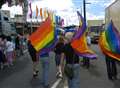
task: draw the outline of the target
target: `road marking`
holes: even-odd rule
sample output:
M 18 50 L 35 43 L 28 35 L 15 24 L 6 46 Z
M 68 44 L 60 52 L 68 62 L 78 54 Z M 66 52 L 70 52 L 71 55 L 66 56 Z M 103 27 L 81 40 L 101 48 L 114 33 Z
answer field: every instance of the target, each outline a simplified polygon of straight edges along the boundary
M 22 52 L 25 53 L 28 51 L 28 50 L 27 49 Z
M 51 88 L 57 88 L 58 84 L 60 83 L 62 79 L 58 79 L 53 85 Z
M 68 88 L 67 84 L 68 85 L 67 80 L 66 79 L 64 83 L 64 88 Z

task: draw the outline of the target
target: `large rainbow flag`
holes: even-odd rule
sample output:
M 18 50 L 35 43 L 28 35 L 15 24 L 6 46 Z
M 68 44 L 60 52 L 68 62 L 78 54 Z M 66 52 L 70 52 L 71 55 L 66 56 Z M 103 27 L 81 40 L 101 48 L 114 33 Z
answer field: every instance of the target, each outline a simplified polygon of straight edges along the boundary
M 104 54 L 109 56 L 110 57 L 119 61 L 120 61 L 120 35 L 118 31 L 115 27 L 112 21 L 111 21 L 108 26 L 107 30 L 106 30 L 102 33 L 100 38 L 99 43 L 101 49 Z
M 80 56 L 87 57 L 93 59 L 95 59 L 97 57 L 95 53 L 91 50 L 88 48 L 85 34 L 87 27 L 86 29 L 86 24 L 84 20 L 84 19 L 78 11 L 77 13 L 80 18 L 81 18 L 81 22 L 80 23 L 82 24 L 80 28 L 79 27 L 78 31 L 76 31 L 75 35 L 71 43 L 71 44 L 74 49 Z
M 37 51 L 42 51 L 42 49 L 44 49 L 49 46 L 50 49 L 51 45 L 50 47 L 51 42 L 53 42 L 54 38 L 54 25 L 50 17 L 48 17 L 45 21 L 41 23 L 41 24 L 35 32 L 31 34 L 31 36 L 29 38 L 31 42 L 31 43 L 36 50 Z

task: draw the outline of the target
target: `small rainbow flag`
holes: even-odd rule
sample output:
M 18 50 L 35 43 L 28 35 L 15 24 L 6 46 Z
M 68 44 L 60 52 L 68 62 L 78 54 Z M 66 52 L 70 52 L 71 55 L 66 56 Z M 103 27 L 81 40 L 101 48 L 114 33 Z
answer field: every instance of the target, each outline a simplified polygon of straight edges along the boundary
M 35 32 L 31 34 L 31 36 L 29 38 L 31 42 L 31 43 L 36 50 L 37 51 L 42 51 L 40 50 L 48 46 L 54 39 L 54 26 L 51 19 L 50 18 L 49 16 L 45 21 L 46 22 L 42 22 L 41 24 Z
M 112 21 L 111 21 L 108 26 L 107 30 L 106 30 L 101 34 L 99 42 L 99 45 L 101 49 L 104 54 L 109 56 L 110 57 L 119 61 L 120 61 L 120 35 L 118 31 L 115 27 Z

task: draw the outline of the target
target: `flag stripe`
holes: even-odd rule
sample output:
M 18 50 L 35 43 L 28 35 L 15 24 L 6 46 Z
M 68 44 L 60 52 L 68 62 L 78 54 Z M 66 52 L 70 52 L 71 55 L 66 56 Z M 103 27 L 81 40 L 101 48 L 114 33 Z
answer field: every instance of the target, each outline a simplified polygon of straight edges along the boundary
M 38 51 L 48 44 L 49 42 L 53 40 L 54 36 L 53 37 L 54 33 L 53 31 L 51 32 L 40 42 L 35 46 L 35 49 Z
M 45 22 L 43 22 L 37 30 L 38 31 L 36 31 L 33 33 L 32 34 L 29 38 L 31 42 L 31 43 L 36 50 L 36 51 L 40 51 L 43 52 L 40 50 L 43 50 L 43 48 L 47 48 L 48 44 L 50 45 L 50 42 L 53 41 L 54 37 L 54 25 L 52 23 L 52 19 L 51 21 L 50 17 L 48 17 Z M 52 47 L 48 47 L 49 49 Z
M 40 41 L 38 40 L 42 40 L 46 34 L 51 31 L 52 30 L 48 28 L 51 28 L 49 27 L 51 23 L 50 20 L 51 19 L 47 19 L 46 21 L 42 23 L 35 33 L 32 34 L 32 36 L 30 36 L 30 38 L 32 41 L 32 43 L 33 45 L 37 43 L 38 42 Z M 39 37 L 40 36 L 42 37 Z M 47 33 L 46 33 L 46 32 L 47 32 Z

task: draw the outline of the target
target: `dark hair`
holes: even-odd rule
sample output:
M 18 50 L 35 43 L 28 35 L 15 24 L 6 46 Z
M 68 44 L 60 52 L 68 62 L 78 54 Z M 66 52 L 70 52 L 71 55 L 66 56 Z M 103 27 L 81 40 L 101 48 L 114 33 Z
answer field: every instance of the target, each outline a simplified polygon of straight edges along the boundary
M 7 36 L 7 41 L 12 41 L 11 37 L 9 36 Z

